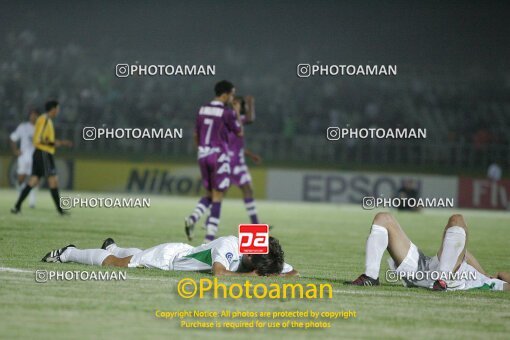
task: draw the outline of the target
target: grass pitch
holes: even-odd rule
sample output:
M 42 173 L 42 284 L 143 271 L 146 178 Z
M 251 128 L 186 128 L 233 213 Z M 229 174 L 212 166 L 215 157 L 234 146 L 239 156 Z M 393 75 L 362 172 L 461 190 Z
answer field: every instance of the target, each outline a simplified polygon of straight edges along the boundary
M 331 283 L 334 288 L 333 299 L 311 300 L 227 300 L 210 298 L 185 300 L 177 295 L 176 280 L 186 277 L 211 277 L 205 274 L 127 268 L 127 281 L 52 281 L 45 283 L 35 283 L 34 270 L 97 270 L 101 268 L 75 264 L 49 264 L 38 262 L 49 250 L 73 243 L 82 248 L 98 248 L 106 237 L 113 237 L 120 246 L 145 248 L 167 242 L 185 242 L 182 219 L 194 208 L 195 199 L 157 196 L 151 196 L 151 207 L 147 209 L 74 209 L 70 217 L 58 217 L 48 193 L 40 190 L 36 210 L 25 206 L 22 215 L 13 216 L 8 211 L 17 197 L 13 190 L 0 190 L 0 205 L 3 211 L 0 215 L 0 338 L 119 338 L 220 337 L 226 339 L 248 339 L 256 337 L 306 339 L 311 337 L 336 338 L 507 338 L 510 333 L 510 293 L 473 291 L 440 293 L 419 289 L 408 289 L 396 284 L 383 283 L 381 287 L 370 288 L 343 286 L 342 281 L 355 278 L 363 269 L 365 239 L 375 211 L 364 211 L 359 207 L 328 204 L 257 202 L 261 220 L 276 226 L 271 233 L 279 239 L 285 251 L 286 261 L 302 273 L 294 282 L 307 283 Z M 356 310 L 357 318 L 331 321 L 331 328 L 310 330 L 294 329 L 264 329 L 218 330 L 182 329 L 178 320 L 157 319 L 154 314 L 156 310 L 174 311 L 191 310 L 288 311 L 302 310 L 329 311 Z M 508 213 L 462 211 L 469 226 L 469 248 L 488 272 L 510 271 L 508 247 L 510 220 Z M 439 247 L 442 230 L 451 211 L 438 209 L 415 213 L 395 213 L 409 237 L 427 254 L 433 254 Z M 247 221 L 243 203 L 238 200 L 226 200 L 223 205 L 220 235 L 236 234 L 238 223 Z M 253 282 L 284 282 L 279 278 L 254 278 Z M 197 225 L 195 246 L 202 240 L 203 232 Z M 234 278 L 221 281 L 243 283 L 245 279 Z M 382 278 L 387 267 L 383 258 Z

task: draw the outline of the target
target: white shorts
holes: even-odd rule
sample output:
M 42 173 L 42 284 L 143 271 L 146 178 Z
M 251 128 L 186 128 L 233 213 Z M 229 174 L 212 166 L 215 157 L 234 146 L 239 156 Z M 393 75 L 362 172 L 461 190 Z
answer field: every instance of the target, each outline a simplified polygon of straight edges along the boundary
M 407 273 L 414 272 L 418 271 L 419 264 L 419 259 L 420 255 L 418 249 L 415 244 L 411 242 L 410 248 L 405 258 L 395 271 L 399 272 L 403 272 Z M 391 269 L 394 269 L 394 265 L 392 266 L 393 268 Z
M 133 267 L 154 268 L 164 270 L 173 270 L 173 261 L 178 254 L 182 252 L 188 251 L 194 247 L 183 243 L 166 243 L 142 251 L 134 255 L 127 266 L 131 268 Z
M 24 154 L 23 154 L 18 157 L 17 162 L 17 174 L 20 175 L 31 175 L 32 171 L 32 155 Z

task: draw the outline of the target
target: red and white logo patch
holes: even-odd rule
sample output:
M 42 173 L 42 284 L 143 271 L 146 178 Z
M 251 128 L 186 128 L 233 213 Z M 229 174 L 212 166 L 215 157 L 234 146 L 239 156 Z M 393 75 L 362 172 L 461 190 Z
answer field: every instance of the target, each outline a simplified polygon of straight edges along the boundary
M 266 224 L 239 224 L 239 250 L 240 254 L 268 254 L 269 250 L 269 226 Z

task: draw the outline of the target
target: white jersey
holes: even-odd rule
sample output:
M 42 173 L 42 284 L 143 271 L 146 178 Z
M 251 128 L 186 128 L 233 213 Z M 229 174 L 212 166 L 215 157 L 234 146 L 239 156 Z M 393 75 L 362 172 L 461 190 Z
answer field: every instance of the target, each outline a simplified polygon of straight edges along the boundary
M 225 237 L 221 237 L 210 242 L 188 250 L 178 255 L 175 259 L 173 265 L 173 270 L 196 271 L 210 271 L 214 263 L 217 262 L 223 265 L 228 271 L 237 271 L 241 263 L 241 255 L 239 252 L 238 238 L 234 236 L 229 236 Z
M 502 171 L 501 167 L 497 164 L 496 163 L 492 163 L 489 167 L 487 171 L 487 177 L 491 180 L 495 181 L 499 181 L 501 179 L 502 175 Z
M 487 290 L 502 291 L 505 282 L 495 278 L 488 277 L 480 272 L 464 260 L 455 274 L 458 276 L 458 279 L 451 281 L 447 281 L 447 291 L 463 290 L 478 289 Z M 439 261 L 436 255 L 431 259 L 430 270 L 439 271 Z
M 239 253 L 239 244 L 238 237 L 234 236 L 227 236 L 225 237 L 221 237 L 209 243 L 203 244 L 197 247 L 191 249 L 180 254 L 174 259 L 173 266 L 173 270 L 194 271 L 211 271 L 214 263 L 219 263 L 225 267 L 228 271 L 236 272 L 242 269 L 242 254 Z M 281 273 L 287 273 L 293 270 L 293 267 L 286 263 L 285 262 Z
M 165 243 L 133 255 L 128 267 L 137 267 L 156 268 L 164 270 L 187 271 L 211 271 L 214 263 L 221 263 L 227 270 L 235 272 L 242 270 L 242 254 L 239 253 L 239 247 L 238 238 L 234 236 L 221 237 L 209 243 L 203 244 L 197 247 L 193 247 L 189 245 L 181 243 Z M 281 273 L 287 273 L 293 270 L 293 267 L 288 264 L 284 263 L 283 269 Z
M 32 141 L 34 133 L 34 125 L 27 121 L 19 124 L 15 131 L 11 133 L 10 138 L 14 143 L 20 142 L 20 149 L 21 153 L 20 157 L 28 157 L 26 156 L 32 157 L 33 152 L 34 150 L 33 141 Z

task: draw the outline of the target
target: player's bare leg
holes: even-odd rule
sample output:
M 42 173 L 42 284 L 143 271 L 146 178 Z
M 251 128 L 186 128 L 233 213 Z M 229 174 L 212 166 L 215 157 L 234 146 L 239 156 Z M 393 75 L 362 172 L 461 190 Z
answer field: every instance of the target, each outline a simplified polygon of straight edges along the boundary
M 253 197 L 253 191 L 252 187 L 250 183 L 246 183 L 246 184 L 240 186 L 240 190 L 242 191 L 244 203 L 251 222 L 253 224 L 258 224 L 259 222 L 254 198 Z
M 456 272 L 462 263 L 466 255 L 467 237 L 467 226 L 461 214 L 455 214 L 450 217 L 448 221 L 443 234 L 442 243 L 437 255 L 440 261 L 439 268 L 441 272 L 449 273 Z
M 204 242 L 206 243 L 211 241 L 215 239 L 218 230 L 219 222 L 221 211 L 221 204 L 223 197 L 223 192 L 218 190 L 213 189 L 211 193 L 212 195 L 211 199 L 212 199 L 210 214 L 207 220 L 206 225 L 206 234 Z
M 495 277 L 506 282 L 503 287 L 503 290 L 506 291 L 510 291 L 510 273 L 506 272 L 500 272 L 496 274 Z
M 388 243 L 387 250 L 397 266 L 404 260 L 408 253 L 411 244 L 410 240 L 401 227 L 397 220 L 389 213 L 378 213 L 375 217 L 372 224 L 374 227 L 374 225 L 382 227 L 386 229 L 388 233 Z
M 247 183 L 243 185 L 242 185 L 239 187 L 243 195 L 243 198 L 253 198 L 253 190 L 250 184 L 251 183 Z
M 484 270 L 483 268 L 473 254 L 469 252 L 470 251 L 466 249 L 465 258 L 467 263 L 473 267 L 482 274 L 486 276 L 489 276 Z
M 113 255 L 110 255 L 104 259 L 102 263 L 102 266 L 107 266 L 124 267 L 128 267 L 128 265 L 131 260 L 132 256 L 125 257 L 123 258 L 119 258 Z
M 487 274 L 483 268 L 478 261 L 470 251 L 466 249 L 465 258 L 466 262 L 473 267 L 479 272 L 484 275 L 488 277 L 491 277 L 491 275 Z M 506 291 L 510 291 L 510 273 L 506 272 L 499 272 L 492 276 L 493 277 L 502 280 L 506 282 L 503 286 L 503 290 Z
M 486 273 L 476 258 L 466 249 L 465 258 L 466 262 L 473 267 L 479 272 L 484 275 L 488 277 L 493 277 L 502 280 L 506 282 L 503 286 L 503 290 L 506 291 L 510 291 L 510 273 L 506 272 L 499 272 L 492 276 Z
M 411 241 L 405 233 L 396 219 L 390 213 L 378 213 L 374 218 L 366 244 L 365 263 L 365 272 L 349 284 L 370 286 L 379 284 L 379 276 L 381 260 L 385 250 L 387 250 L 397 266 L 405 259 L 411 246 Z
M 19 174 L 18 177 L 17 181 L 18 187 L 20 187 L 24 184 L 26 177 L 26 175 L 24 174 Z
M 34 187 L 39 184 L 39 177 L 35 176 L 32 176 L 29 178 L 28 185 L 33 188 Z

